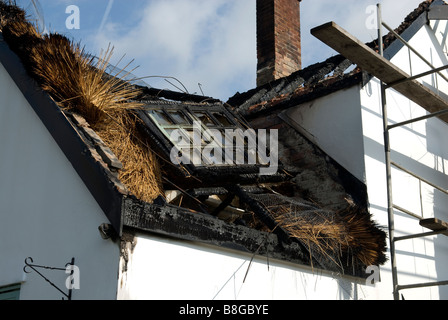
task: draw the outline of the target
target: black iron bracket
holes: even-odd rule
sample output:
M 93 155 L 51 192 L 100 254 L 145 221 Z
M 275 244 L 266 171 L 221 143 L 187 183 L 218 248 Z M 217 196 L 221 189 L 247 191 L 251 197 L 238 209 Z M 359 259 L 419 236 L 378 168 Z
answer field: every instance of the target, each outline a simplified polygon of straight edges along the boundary
M 74 266 L 75 264 L 75 258 L 72 258 L 71 262 L 67 263 L 64 268 L 51 267 L 33 264 L 34 260 L 30 257 L 29 257 L 25 259 L 25 265 L 23 269 L 24 272 L 28 274 L 34 271 L 46 281 L 53 287 L 57 290 L 64 296 L 62 299 L 64 301 L 66 297 L 68 300 L 72 300 L 72 293 L 73 289 L 72 288 L 68 288 L 68 293 L 66 293 L 58 287 L 40 272 L 39 273 L 38 269 L 43 269 L 68 272 L 66 271 L 71 270 L 70 275 L 71 276 L 72 276 L 74 272 L 72 267 L 70 270 L 69 266 Z

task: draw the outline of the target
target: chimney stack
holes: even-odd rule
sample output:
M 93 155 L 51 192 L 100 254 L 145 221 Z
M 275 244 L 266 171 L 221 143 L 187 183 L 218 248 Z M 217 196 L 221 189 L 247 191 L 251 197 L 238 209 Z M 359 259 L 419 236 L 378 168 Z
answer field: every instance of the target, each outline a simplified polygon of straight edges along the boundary
M 257 54 L 258 58 L 257 71 L 257 86 L 261 86 L 275 80 L 289 75 L 301 69 L 301 44 L 300 21 L 300 0 L 257 0 L 256 4 L 257 8 Z

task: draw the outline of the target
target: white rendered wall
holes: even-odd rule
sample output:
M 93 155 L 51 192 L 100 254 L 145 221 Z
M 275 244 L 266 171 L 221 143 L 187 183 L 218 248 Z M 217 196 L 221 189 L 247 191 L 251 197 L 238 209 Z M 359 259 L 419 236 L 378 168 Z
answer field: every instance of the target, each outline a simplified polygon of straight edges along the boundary
M 291 125 L 322 149 L 328 155 L 354 175 L 359 180 L 364 181 L 363 142 L 362 136 L 358 133 L 362 130 L 362 125 L 360 121 L 361 113 L 359 106 L 359 96 L 360 86 L 354 86 L 347 89 L 338 91 L 332 94 L 284 111 L 281 115 L 282 119 Z
M 119 252 L 118 246 L 101 238 L 97 228 L 108 220 L 67 159 L 0 63 L 0 237 L 0 286 L 23 282 L 20 299 L 51 299 L 60 300 L 63 296 L 35 273 L 25 275 L 23 271 L 25 257 L 32 257 L 35 264 L 57 267 L 64 267 L 74 256 L 75 264 L 80 268 L 80 290 L 74 290 L 73 299 L 116 299 Z M 65 282 L 68 275 L 61 271 L 39 270 L 66 293 Z
M 271 260 L 261 257 L 256 257 L 248 270 L 252 256 L 244 253 L 204 245 L 197 243 L 180 241 L 149 235 L 137 234 L 134 243 L 134 248 L 128 247 L 129 259 L 126 264 L 122 258 L 118 292 L 118 299 L 147 300 L 277 300 L 340 300 L 365 299 L 370 289 L 363 280 L 354 281 L 353 278 L 343 277 L 338 274 L 330 274 L 317 270 L 313 271 L 307 267 Z

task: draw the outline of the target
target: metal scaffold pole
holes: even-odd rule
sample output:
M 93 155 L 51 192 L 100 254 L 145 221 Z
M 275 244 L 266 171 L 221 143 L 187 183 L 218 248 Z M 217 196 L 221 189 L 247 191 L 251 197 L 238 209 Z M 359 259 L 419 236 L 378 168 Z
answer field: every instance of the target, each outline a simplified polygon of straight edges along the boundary
M 395 300 L 399 300 L 397 269 L 395 251 L 394 226 L 394 214 L 392 190 L 391 174 L 392 174 L 390 141 L 388 121 L 387 102 L 386 91 L 387 87 L 385 83 L 381 80 L 381 96 L 383 119 L 384 137 L 385 157 L 387 188 L 387 197 L 388 225 L 390 248 L 390 253 L 393 288 L 393 296 Z M 378 38 L 379 54 L 384 57 L 383 46 L 382 19 L 381 4 L 377 4 L 378 18 Z

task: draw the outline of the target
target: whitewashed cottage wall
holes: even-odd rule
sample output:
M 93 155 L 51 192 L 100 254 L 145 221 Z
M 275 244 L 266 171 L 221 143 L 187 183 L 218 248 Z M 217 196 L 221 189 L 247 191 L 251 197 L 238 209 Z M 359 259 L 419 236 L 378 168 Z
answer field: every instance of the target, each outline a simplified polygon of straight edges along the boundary
M 34 272 L 26 275 L 23 271 L 25 258 L 32 257 L 35 264 L 57 267 L 63 267 L 74 257 L 80 272 L 80 290 L 73 291 L 73 299 L 116 299 L 119 252 L 118 245 L 102 239 L 97 229 L 100 224 L 108 222 L 106 217 L 70 163 L 2 65 L 0 64 L 0 229 L 0 287 L 18 283 L 21 284 L 20 299 L 51 299 L 60 300 L 62 295 Z M 68 275 L 63 271 L 39 270 L 65 292 L 68 292 L 65 286 Z

